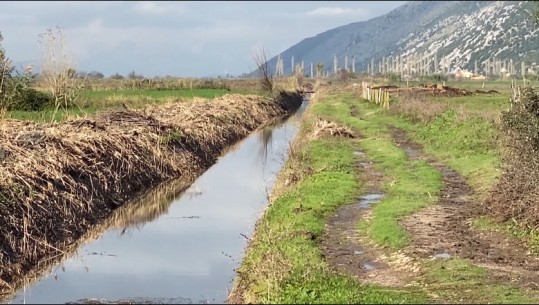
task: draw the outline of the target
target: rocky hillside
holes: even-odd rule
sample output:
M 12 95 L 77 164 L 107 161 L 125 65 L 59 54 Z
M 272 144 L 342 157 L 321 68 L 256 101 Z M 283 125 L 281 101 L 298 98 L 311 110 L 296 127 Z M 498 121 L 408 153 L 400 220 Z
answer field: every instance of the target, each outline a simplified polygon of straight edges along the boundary
M 317 64 L 324 64 L 324 74 L 330 74 L 344 67 L 351 71 L 375 73 L 395 72 L 403 75 L 447 73 L 459 68 L 485 75 L 520 75 L 523 69 L 528 73 L 534 74 L 535 62 L 539 63 L 539 40 L 537 35 L 539 28 L 530 15 L 538 6 L 532 1 L 414 1 L 406 4 L 384 15 L 365 21 L 353 23 L 323 32 L 313 37 L 307 38 L 271 59 L 269 63 L 270 68 L 287 75 L 292 71 L 291 63 L 293 56 L 294 65 L 303 65 L 305 74 L 310 75 L 311 69 L 315 75 Z

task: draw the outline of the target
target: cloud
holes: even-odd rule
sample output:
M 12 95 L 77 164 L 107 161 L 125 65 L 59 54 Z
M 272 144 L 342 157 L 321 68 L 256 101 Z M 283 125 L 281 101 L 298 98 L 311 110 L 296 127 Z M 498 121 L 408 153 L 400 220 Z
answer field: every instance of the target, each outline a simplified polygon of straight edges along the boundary
M 157 15 L 161 15 L 169 13 L 182 14 L 185 12 L 185 8 L 180 5 L 181 4 L 175 3 L 170 4 L 168 3 L 162 3 L 150 1 L 140 1 L 136 2 L 132 9 L 134 12 L 144 14 Z
M 369 14 L 369 10 L 364 9 L 360 8 L 352 8 L 330 7 L 320 7 L 318 8 L 317 8 L 307 12 L 307 15 L 322 16 L 341 16 L 345 15 L 347 16 L 351 16 L 353 15 L 357 17 L 361 17 L 366 15 Z
M 273 57 L 303 39 L 342 25 L 367 19 L 388 11 L 404 3 L 359 1 L 328 2 L 322 5 L 318 2 L 293 1 L 285 2 L 269 2 L 229 1 L 225 2 L 127 1 L 87 2 L 83 1 L 49 2 L 30 1 L 16 2 L 0 2 L 0 31 L 4 37 L 1 45 L 13 61 L 40 60 L 40 50 L 37 40 L 38 34 L 60 25 L 65 30 L 67 45 L 79 62 L 78 68 L 88 71 L 97 70 L 107 75 L 117 72 L 125 73 L 135 69 L 138 73 L 158 75 L 204 76 L 226 71 L 235 75 L 253 69 L 252 48 L 264 47 L 269 57 Z

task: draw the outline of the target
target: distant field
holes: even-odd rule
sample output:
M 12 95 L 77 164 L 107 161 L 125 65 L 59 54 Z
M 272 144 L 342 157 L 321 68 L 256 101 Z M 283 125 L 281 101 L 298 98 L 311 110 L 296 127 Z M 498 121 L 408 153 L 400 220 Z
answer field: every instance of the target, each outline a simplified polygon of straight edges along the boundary
M 256 82 L 248 81 L 239 81 L 229 84 L 230 89 L 220 88 L 198 88 L 166 89 L 162 90 L 150 89 L 130 90 L 126 89 L 114 90 L 93 90 L 81 91 L 77 102 L 78 108 L 57 111 L 54 121 L 64 121 L 70 117 L 81 116 L 105 110 L 118 108 L 122 109 L 125 105 L 130 108 L 139 108 L 147 104 L 160 103 L 181 100 L 187 100 L 194 97 L 213 98 L 229 94 L 261 94 L 256 89 Z M 497 95 L 476 95 L 451 98 L 451 101 L 461 104 L 468 108 L 479 110 L 483 109 L 500 110 L 507 109 L 509 101 L 511 88 L 511 80 L 449 80 L 444 83 L 448 86 L 466 89 L 470 91 L 481 90 L 486 91 L 495 90 L 501 93 Z M 12 111 L 7 113 L 6 117 L 23 120 L 29 120 L 37 122 L 51 122 L 54 110 L 45 110 L 43 111 Z M 402 87 L 410 87 L 417 86 L 423 82 L 409 80 L 408 84 L 404 81 L 390 82 L 378 79 L 374 82 L 396 85 Z M 432 97 L 431 100 L 438 101 L 445 101 L 445 97 Z M 523 80 L 518 80 L 514 82 L 518 87 L 523 85 Z M 359 79 L 350 79 L 349 83 L 361 82 Z M 539 82 L 527 83 L 532 86 L 539 86 Z M 330 80 L 336 84 L 340 83 L 340 80 Z M 305 82 L 314 82 L 314 79 L 306 79 Z
M 5 117 L 22 120 L 28 120 L 41 123 L 52 121 L 53 115 L 55 121 L 64 121 L 72 117 L 82 116 L 100 111 L 119 108 L 123 108 L 125 104 L 128 108 L 139 108 L 147 104 L 161 103 L 172 101 L 188 100 L 194 97 L 198 97 L 211 99 L 228 94 L 257 94 L 257 91 L 241 90 L 213 89 L 189 89 L 167 90 L 113 90 L 91 91 L 83 91 L 79 93 L 79 98 L 77 103 L 78 107 L 73 108 L 66 110 L 60 110 L 54 115 L 54 108 L 41 111 L 9 111 Z
M 145 97 L 154 99 L 173 98 L 187 98 L 192 97 L 215 98 L 229 93 L 252 94 L 256 94 L 256 91 L 237 90 L 215 89 L 198 89 L 162 90 L 149 89 L 145 90 L 118 90 L 110 91 L 112 90 L 100 91 L 84 91 L 80 93 L 81 99 L 90 102 L 97 102 L 104 99 L 121 97 L 132 98 L 138 98 Z
M 444 85 L 454 87 L 465 89 L 470 91 L 481 90 L 485 91 L 494 90 L 498 91 L 501 93 L 505 93 L 509 94 L 511 89 L 512 80 L 507 80 L 447 80 Z M 407 86 L 417 86 L 420 84 L 433 83 L 426 81 L 423 82 L 419 81 L 409 81 Z M 396 85 L 402 87 L 406 87 L 407 84 L 406 81 L 400 81 L 396 82 L 390 82 L 391 84 Z M 539 87 L 539 82 L 535 81 L 532 82 L 526 81 L 527 86 Z M 520 86 L 523 87 L 523 80 L 515 80 L 514 82 L 516 86 Z

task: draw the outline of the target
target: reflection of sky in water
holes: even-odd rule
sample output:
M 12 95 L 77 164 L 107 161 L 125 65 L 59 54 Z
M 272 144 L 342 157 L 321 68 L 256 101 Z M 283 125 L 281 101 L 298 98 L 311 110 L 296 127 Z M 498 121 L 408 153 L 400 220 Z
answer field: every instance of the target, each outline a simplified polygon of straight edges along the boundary
M 130 228 L 123 236 L 118 229 L 106 231 L 102 237 L 80 248 L 77 254 L 66 260 L 49 275 L 32 286 L 20 291 L 11 302 L 16 303 L 61 303 L 90 298 L 117 300 L 141 297 L 148 298 L 187 298 L 196 303 L 204 299 L 214 303 L 225 302 L 235 274 L 234 270 L 239 264 L 247 241 L 242 235 L 250 236 L 256 221 L 266 204 L 266 187 L 270 188 L 284 160 L 289 143 L 297 130 L 298 113 L 290 118 L 285 125 L 278 125 L 269 138 L 271 142 L 267 144 L 267 155 L 264 162 L 263 143 L 261 132 L 254 133 L 246 139 L 235 149 L 229 152 L 195 181 L 191 189 L 202 190 L 201 194 L 194 196 L 188 193 L 175 199 L 166 213 L 147 223 Z

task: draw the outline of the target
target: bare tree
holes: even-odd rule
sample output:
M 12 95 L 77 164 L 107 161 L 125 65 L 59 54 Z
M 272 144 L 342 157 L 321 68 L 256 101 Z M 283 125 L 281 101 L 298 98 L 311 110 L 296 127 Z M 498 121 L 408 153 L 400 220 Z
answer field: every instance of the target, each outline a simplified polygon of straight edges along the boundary
M 317 78 L 319 78 L 323 77 L 324 68 L 324 64 L 320 63 L 317 63 L 316 67 L 317 71 Z
M 253 59 L 257 67 L 257 70 L 260 76 L 260 83 L 263 91 L 272 94 L 274 87 L 274 82 L 273 75 L 270 70 L 269 67 L 266 53 L 263 47 L 261 49 L 254 52 L 253 55 Z
M 66 109 L 75 103 L 77 96 L 76 80 L 77 76 L 74 60 L 67 48 L 65 36 L 59 26 L 54 30 L 49 28 L 46 32 L 39 35 L 39 43 L 42 49 L 42 62 L 41 81 L 43 86 L 50 92 L 54 99 L 55 105 L 55 111 L 52 118 L 53 121 L 57 112 L 61 105 Z
M 296 88 L 300 90 L 303 85 L 304 79 L 304 72 L 302 66 L 298 64 L 299 65 L 296 65 L 294 72 L 294 77 L 296 81 Z
M 339 79 L 341 79 L 344 83 L 348 83 L 349 77 L 350 77 L 349 72 L 344 68 L 342 68 L 338 70 L 338 75 Z

